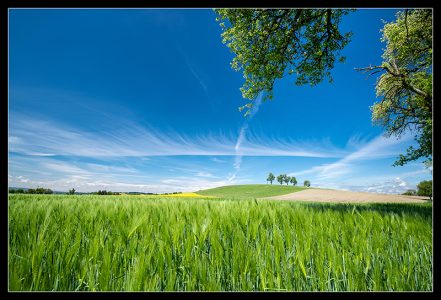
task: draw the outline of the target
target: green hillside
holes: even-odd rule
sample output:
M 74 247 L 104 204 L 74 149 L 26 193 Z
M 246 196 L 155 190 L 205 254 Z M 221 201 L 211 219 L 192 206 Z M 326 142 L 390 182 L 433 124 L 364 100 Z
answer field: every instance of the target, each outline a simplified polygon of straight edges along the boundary
M 306 187 L 298 187 L 287 185 L 253 184 L 248 185 L 238 185 L 224 186 L 216 188 L 198 191 L 196 193 L 201 195 L 221 197 L 222 198 L 257 198 L 274 196 L 287 194 L 303 190 Z

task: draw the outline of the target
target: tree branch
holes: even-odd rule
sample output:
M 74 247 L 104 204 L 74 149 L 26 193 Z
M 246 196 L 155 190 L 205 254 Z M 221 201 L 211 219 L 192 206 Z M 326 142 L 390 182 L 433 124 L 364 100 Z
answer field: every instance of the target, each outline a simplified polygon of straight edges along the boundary
M 389 67 L 385 66 L 368 66 L 370 67 L 358 68 L 354 68 L 355 70 L 365 72 L 365 73 L 376 70 L 382 69 L 387 71 L 392 76 L 401 78 L 403 85 L 410 90 L 426 99 L 431 100 L 431 99 L 430 95 L 423 91 L 417 88 L 411 84 L 406 80 L 406 76 L 397 72 L 393 72 Z M 394 67 L 398 69 L 395 63 L 394 62 Z

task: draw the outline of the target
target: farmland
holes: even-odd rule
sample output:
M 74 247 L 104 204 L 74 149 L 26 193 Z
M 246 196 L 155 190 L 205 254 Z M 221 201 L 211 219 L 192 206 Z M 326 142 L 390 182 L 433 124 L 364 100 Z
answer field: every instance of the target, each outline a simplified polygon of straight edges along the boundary
M 305 189 L 304 187 L 300 187 L 287 185 L 280 185 L 276 184 L 272 185 L 252 184 L 247 185 L 242 185 L 224 186 L 200 191 L 196 192 L 201 195 L 206 195 L 230 199 L 258 198 L 274 196 L 282 195 L 300 191 Z
M 43 290 L 48 291 L 371 291 L 432 290 L 432 204 L 336 204 L 247 199 L 170 197 L 122 195 L 118 196 L 66 195 L 15 195 L 9 197 L 9 289 L 13 291 Z

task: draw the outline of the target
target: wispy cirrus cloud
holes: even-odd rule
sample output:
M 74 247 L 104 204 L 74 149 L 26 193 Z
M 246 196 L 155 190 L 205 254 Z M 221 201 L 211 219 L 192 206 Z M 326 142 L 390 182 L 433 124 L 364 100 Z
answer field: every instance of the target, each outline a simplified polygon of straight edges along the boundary
M 124 119 L 117 119 L 118 125 L 117 129 L 97 128 L 93 131 L 70 126 L 47 119 L 40 119 L 26 115 L 14 113 L 14 121 L 10 123 L 8 144 L 10 156 L 9 165 L 11 174 L 17 176 L 25 175 L 29 180 L 26 185 L 42 185 L 56 189 L 76 187 L 76 189 L 86 191 L 109 188 L 137 189 L 141 191 L 156 192 L 181 189 L 185 191 L 222 185 L 246 182 L 244 178 L 237 177 L 244 156 L 298 156 L 321 157 L 342 157 L 346 152 L 325 142 L 297 142 L 293 140 L 280 140 L 276 138 L 257 137 L 250 132 L 246 122 L 242 127 L 238 135 L 209 133 L 205 135 L 188 136 L 173 132 L 165 132 L 147 126 L 143 126 Z M 176 156 L 206 156 L 208 160 L 225 169 L 225 164 L 232 160 L 222 157 L 229 156 L 234 157 L 234 173 L 222 175 L 215 167 L 211 170 L 205 165 L 189 165 L 178 159 L 171 159 Z M 168 157 L 167 163 L 180 174 L 185 174 L 186 178 L 181 180 L 182 186 L 164 182 L 159 182 L 161 178 L 176 179 L 175 173 L 158 175 L 156 179 L 151 179 L 161 166 L 157 157 Z M 146 163 L 156 163 L 155 167 L 147 170 L 140 167 Z M 11 184 L 21 184 L 20 180 L 12 178 Z M 134 160 L 129 167 L 125 162 Z M 102 165 L 93 161 L 103 161 Z M 192 181 L 192 185 L 184 184 Z
M 333 163 L 314 166 L 308 169 L 296 172 L 292 172 L 289 176 L 300 176 L 314 174 L 318 180 L 325 179 L 335 179 L 351 173 L 359 161 L 372 160 L 395 156 L 402 151 L 403 145 L 407 145 L 413 138 L 412 134 L 407 134 L 398 139 L 393 137 L 388 138 L 383 135 L 378 136 L 371 140 L 363 144 L 359 143 L 356 143 L 359 148 Z
M 225 160 L 221 160 L 221 159 L 215 157 L 211 157 L 210 160 L 217 163 L 226 163 L 226 161 Z
M 345 179 L 352 174 L 361 162 L 395 156 L 410 142 L 413 136 L 407 135 L 400 140 L 379 136 L 370 140 L 359 136 L 351 137 L 345 147 L 337 147 L 328 140 L 314 141 L 304 141 L 255 135 L 251 130 L 248 123 L 244 123 L 236 135 L 221 133 L 190 136 L 168 131 L 162 131 L 121 119 L 116 120 L 119 125 L 116 130 L 98 128 L 94 131 L 67 126 L 58 122 L 21 115 L 16 115 L 9 129 L 9 135 L 10 169 L 9 183 L 30 186 L 41 185 L 56 189 L 76 187 L 83 191 L 92 191 L 100 188 L 127 191 L 133 190 L 151 192 L 188 191 L 230 184 L 247 183 L 247 179 L 238 176 L 244 157 L 274 157 L 281 156 L 337 159 L 332 163 L 316 165 L 290 174 L 296 176 L 310 175 L 308 179 L 313 179 L 313 185 L 332 186 L 333 182 L 337 182 L 340 188 L 357 189 L 356 184 L 350 181 L 342 185 Z M 187 164 L 193 156 L 205 156 L 207 161 L 215 164 L 210 167 L 205 163 Z M 176 170 L 158 175 L 158 170 L 166 165 Z M 226 162 L 231 162 L 233 171 L 228 173 Z M 140 168 L 146 164 L 153 164 L 150 169 Z M 377 184 L 374 179 L 370 184 Z M 183 155 L 189 159 L 182 159 Z
M 119 125 L 118 130 L 109 130 L 89 131 L 82 129 L 70 127 L 53 121 L 37 119 L 21 115 L 10 124 L 9 134 L 9 151 L 34 156 L 53 156 L 58 155 L 88 157 L 93 158 L 167 156 L 189 155 L 208 156 L 292 156 L 315 157 L 343 157 L 348 151 L 328 144 L 314 141 L 310 142 L 301 142 L 290 140 L 279 140 L 275 138 L 258 137 L 248 133 L 248 124 L 244 125 L 236 138 L 233 134 L 217 134 L 209 133 L 205 135 L 193 136 L 188 136 L 175 132 L 165 132 L 149 127 L 138 125 L 126 120 L 118 120 Z M 240 164 L 239 158 L 236 163 Z

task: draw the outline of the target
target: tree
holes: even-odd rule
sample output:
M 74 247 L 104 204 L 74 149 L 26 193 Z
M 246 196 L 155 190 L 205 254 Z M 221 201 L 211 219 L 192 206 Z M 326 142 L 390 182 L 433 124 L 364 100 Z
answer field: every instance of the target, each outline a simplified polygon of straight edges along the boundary
M 421 181 L 417 186 L 418 192 L 417 190 L 417 195 L 422 196 L 429 196 L 429 199 L 432 200 L 432 180 L 423 180 L 425 181 Z
M 75 189 L 73 188 L 70 190 L 69 190 L 68 194 L 72 195 L 75 194 Z
M 294 184 L 293 185 L 294 187 L 297 183 L 297 181 L 295 177 L 293 175 L 290 179 L 290 183 Z
M 14 189 L 9 189 L 9 194 L 15 194 L 17 191 Z
M 16 190 L 16 193 L 20 193 L 21 194 L 25 193 L 24 189 L 22 188 L 20 188 Z
M 304 186 L 306 187 L 310 187 L 310 181 L 306 180 L 304 182 Z
M 27 192 L 29 194 L 36 194 L 36 190 L 34 189 L 28 189 Z
M 284 177 L 282 174 L 277 176 L 277 181 L 282 185 L 284 181 Z
M 283 181 L 288 185 L 290 181 L 291 178 L 287 175 L 285 174 L 283 174 Z
M 276 80 L 295 73 L 296 77 L 295 84 L 300 85 L 307 84 L 314 85 L 319 84 L 326 76 L 332 81 L 330 71 L 334 66 L 336 60 L 344 62 L 345 58 L 339 54 L 350 40 L 351 32 L 342 34 L 339 30 L 339 26 L 342 16 L 353 10 L 343 9 L 215 9 L 218 21 L 223 31 L 221 35 L 223 43 L 227 45 L 235 55 L 230 66 L 236 71 L 243 70 L 245 82 L 240 89 L 244 98 L 252 100 L 239 110 L 247 109 L 245 116 L 250 112 L 253 105 L 253 101 L 260 92 L 266 92 L 264 99 L 272 99 L 272 90 Z
M 270 172 L 268 175 L 267 179 L 267 183 L 269 181 L 272 185 L 272 181 L 273 182 L 275 178 L 274 174 Z
M 382 30 L 383 34 L 381 41 L 386 42 L 386 47 L 382 56 L 384 61 L 381 65 L 356 69 L 371 74 L 382 73 L 376 83 L 376 95 L 382 99 L 371 106 L 373 124 L 385 127 L 387 137 L 394 136 L 399 137 L 409 129 L 416 133 L 415 138 L 418 144 L 418 148 L 410 147 L 406 150 L 406 155 L 400 154 L 394 166 L 402 165 L 420 158 L 426 158 L 426 165 L 432 161 L 432 34 L 432 9 L 415 9 L 397 12 L 396 22 L 387 23 Z

